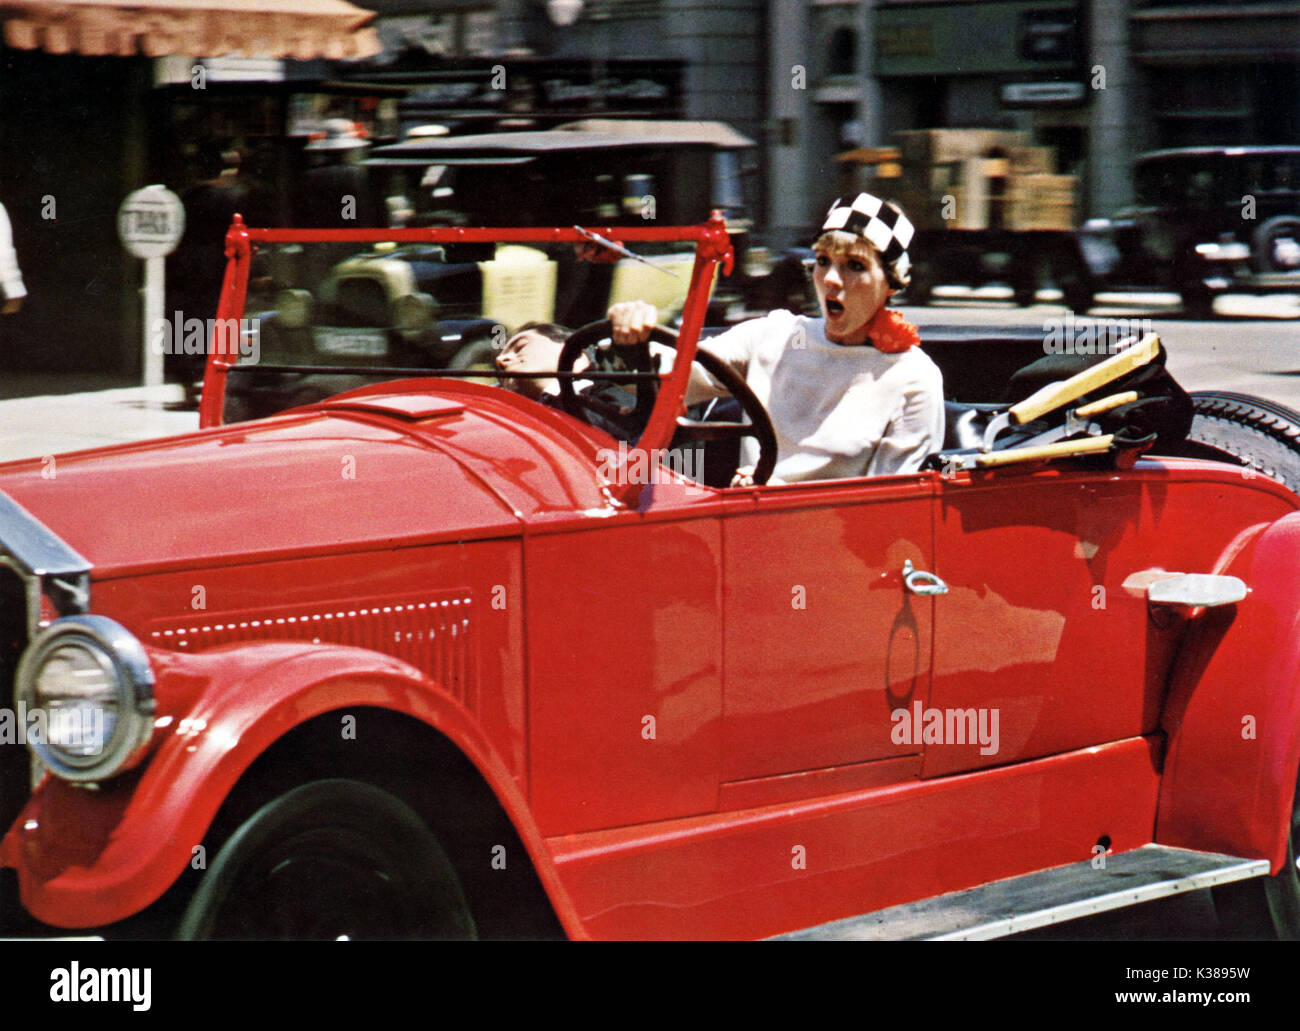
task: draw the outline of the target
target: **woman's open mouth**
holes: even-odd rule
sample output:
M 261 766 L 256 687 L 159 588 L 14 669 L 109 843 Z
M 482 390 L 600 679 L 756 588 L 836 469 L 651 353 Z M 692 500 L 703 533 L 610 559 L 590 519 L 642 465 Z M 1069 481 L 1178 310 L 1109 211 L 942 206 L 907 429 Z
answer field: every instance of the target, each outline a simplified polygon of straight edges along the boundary
M 827 299 L 825 302 L 825 307 L 828 318 L 836 318 L 843 314 L 844 310 L 844 306 L 839 300 Z

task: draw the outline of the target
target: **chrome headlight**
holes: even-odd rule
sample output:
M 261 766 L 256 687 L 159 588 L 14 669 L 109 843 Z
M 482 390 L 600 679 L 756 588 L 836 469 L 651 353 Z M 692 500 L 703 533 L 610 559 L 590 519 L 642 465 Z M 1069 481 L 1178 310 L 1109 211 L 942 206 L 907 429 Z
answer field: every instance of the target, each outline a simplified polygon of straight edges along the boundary
M 153 673 L 141 645 L 124 627 L 107 617 L 84 615 L 57 620 L 33 639 L 19 663 L 16 679 L 15 699 L 20 713 L 26 711 L 28 746 L 40 761 L 62 779 L 80 782 L 104 780 L 125 767 L 151 739 L 154 722 Z

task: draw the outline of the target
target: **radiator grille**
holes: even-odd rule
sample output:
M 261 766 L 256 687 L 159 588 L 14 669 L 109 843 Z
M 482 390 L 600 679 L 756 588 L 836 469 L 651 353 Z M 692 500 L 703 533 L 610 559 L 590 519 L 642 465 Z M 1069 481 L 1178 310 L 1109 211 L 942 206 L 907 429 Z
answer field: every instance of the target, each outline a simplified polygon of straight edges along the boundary
M 309 606 L 228 617 L 218 615 L 155 627 L 149 634 L 154 645 L 192 653 L 223 644 L 261 640 L 288 640 L 356 646 L 387 654 L 416 666 L 469 707 L 474 708 L 477 675 L 473 634 L 473 599 L 470 591 L 439 593 L 414 599 L 363 604 Z

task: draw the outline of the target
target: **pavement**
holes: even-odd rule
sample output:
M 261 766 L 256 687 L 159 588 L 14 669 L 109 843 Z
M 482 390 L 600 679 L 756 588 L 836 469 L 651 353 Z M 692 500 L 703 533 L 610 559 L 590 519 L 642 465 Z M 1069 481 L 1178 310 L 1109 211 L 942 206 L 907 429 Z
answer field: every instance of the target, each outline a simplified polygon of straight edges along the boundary
M 194 407 L 185 404 L 184 389 L 177 383 L 153 387 L 118 387 L 114 389 L 42 394 L 0 400 L 0 461 L 44 456 L 126 442 L 182 434 L 198 428 L 198 415 Z M 15 380 L 5 376 L 6 392 L 15 389 Z
M 1118 292 L 1099 294 L 1087 320 L 1140 320 L 1159 335 L 1168 350 L 1168 369 L 1188 391 L 1228 391 L 1262 397 L 1300 412 L 1300 296 L 1281 294 L 1266 296 L 1231 295 L 1216 299 L 1214 319 L 1192 319 L 1183 312 L 1176 294 Z M 1016 307 L 1009 290 L 989 287 L 976 291 L 953 288 L 936 288 L 934 302 L 928 307 L 903 307 L 904 315 L 919 325 L 1021 326 L 1044 330 L 1065 320 L 1068 312 L 1048 291 L 1041 291 L 1035 306 Z

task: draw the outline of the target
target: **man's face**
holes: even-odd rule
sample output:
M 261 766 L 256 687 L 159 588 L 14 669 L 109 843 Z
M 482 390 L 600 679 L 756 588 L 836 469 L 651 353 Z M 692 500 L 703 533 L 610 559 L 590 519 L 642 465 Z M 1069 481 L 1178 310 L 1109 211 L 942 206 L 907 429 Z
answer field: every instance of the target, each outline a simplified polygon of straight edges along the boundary
M 825 323 L 826 336 L 832 342 L 843 345 L 860 345 L 868 339 L 867 325 L 894 292 L 889 285 L 876 252 L 866 242 L 859 242 L 846 249 L 820 250 L 816 254 L 814 282 Z
M 511 337 L 495 360 L 498 370 L 508 372 L 553 372 L 557 367 L 563 345 L 534 330 L 526 330 Z M 554 385 L 554 379 L 505 379 L 502 385 L 532 399 L 538 399 L 549 385 Z

